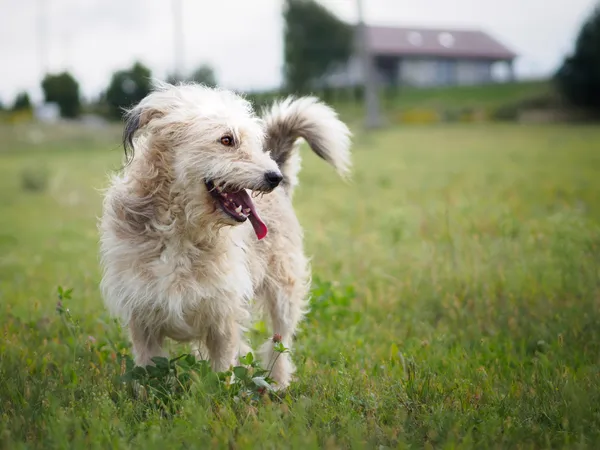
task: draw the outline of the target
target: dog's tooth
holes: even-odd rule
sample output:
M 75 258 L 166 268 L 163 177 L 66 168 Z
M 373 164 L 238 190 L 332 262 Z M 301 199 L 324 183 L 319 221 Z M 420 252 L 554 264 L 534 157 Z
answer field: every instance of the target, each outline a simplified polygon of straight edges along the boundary
M 244 214 L 248 215 L 251 211 L 251 209 L 250 208 L 246 208 L 243 210 Z
M 239 214 L 240 214 L 242 210 L 242 206 L 240 205 L 234 210 Z
M 227 198 L 228 196 L 229 195 L 225 192 L 222 193 L 223 197 Z

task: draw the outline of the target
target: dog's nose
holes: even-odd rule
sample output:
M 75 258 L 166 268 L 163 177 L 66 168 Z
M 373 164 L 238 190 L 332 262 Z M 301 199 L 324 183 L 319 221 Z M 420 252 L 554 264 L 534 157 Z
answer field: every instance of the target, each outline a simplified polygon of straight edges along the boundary
M 281 173 L 275 171 L 265 172 L 265 179 L 269 186 L 269 187 L 274 188 L 273 189 L 277 187 L 283 179 L 283 177 Z

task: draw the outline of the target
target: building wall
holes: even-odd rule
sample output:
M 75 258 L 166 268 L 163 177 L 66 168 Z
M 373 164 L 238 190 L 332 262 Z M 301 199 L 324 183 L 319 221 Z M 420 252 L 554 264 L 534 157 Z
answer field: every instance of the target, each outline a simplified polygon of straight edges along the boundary
M 467 60 L 457 61 L 457 84 L 462 85 L 483 84 L 488 83 L 493 81 L 492 76 L 492 64 L 488 61 Z
M 482 60 L 466 60 L 423 58 L 407 58 L 398 60 L 399 68 L 399 77 L 398 81 L 401 85 L 405 85 L 423 87 L 429 86 L 462 85 L 484 84 L 492 81 L 491 66 L 490 62 Z
M 391 71 L 389 58 L 385 60 L 385 64 L 380 60 L 380 67 L 377 67 L 378 75 L 378 82 L 382 87 L 394 83 L 401 85 L 420 87 L 454 85 L 472 85 L 493 82 L 492 69 L 492 63 L 485 60 L 458 60 L 438 58 L 416 57 L 409 58 L 397 58 L 395 67 Z M 363 79 L 362 67 L 358 58 L 354 57 L 348 63 L 333 70 L 318 83 L 316 87 L 328 86 L 333 87 L 349 87 L 361 84 Z
M 438 84 L 437 77 L 437 67 L 436 60 L 427 58 L 408 58 L 403 60 L 398 60 L 399 68 L 398 72 L 399 76 L 399 80 L 398 81 L 400 85 L 417 86 L 432 86 Z

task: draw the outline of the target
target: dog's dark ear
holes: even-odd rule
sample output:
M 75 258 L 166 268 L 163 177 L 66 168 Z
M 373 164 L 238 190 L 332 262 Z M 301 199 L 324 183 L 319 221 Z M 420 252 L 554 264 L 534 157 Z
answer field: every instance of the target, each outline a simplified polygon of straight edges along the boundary
M 158 110 L 147 110 L 137 107 L 125 113 L 125 122 L 122 140 L 124 150 L 127 162 L 128 163 L 132 160 L 134 153 L 134 146 L 133 142 L 136 132 L 148 124 L 152 119 L 162 115 Z
M 123 134 L 122 139 L 123 148 L 125 153 L 126 158 L 126 162 L 129 163 L 133 157 L 134 149 L 133 142 L 134 136 L 136 132 L 139 128 L 140 118 L 139 112 L 136 108 L 126 113 L 125 118 L 125 122 Z

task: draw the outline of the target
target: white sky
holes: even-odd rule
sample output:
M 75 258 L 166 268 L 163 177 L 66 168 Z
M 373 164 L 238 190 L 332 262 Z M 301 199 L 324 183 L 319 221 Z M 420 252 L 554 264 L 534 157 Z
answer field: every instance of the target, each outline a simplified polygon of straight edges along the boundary
M 107 86 L 112 71 L 129 66 L 136 57 L 150 67 L 155 76 L 162 77 L 171 72 L 174 66 L 171 0 L 0 0 L 0 100 L 11 104 L 17 91 L 25 89 L 38 99 L 42 67 L 39 19 L 40 5 L 45 4 L 47 32 L 43 41 L 47 56 L 47 67 L 54 71 L 69 69 L 75 74 L 86 97 L 94 96 Z M 545 76 L 553 72 L 565 54 L 571 51 L 573 41 L 583 21 L 592 10 L 596 0 L 364 0 L 367 23 L 377 25 L 399 25 L 478 28 L 488 32 L 520 55 L 516 64 L 517 75 L 523 77 Z M 209 63 L 215 68 L 219 82 L 227 87 L 239 89 L 256 89 L 274 87 L 281 81 L 282 65 L 282 38 L 281 0 L 182 0 L 184 9 L 185 48 L 184 69 L 190 71 L 202 63 Z M 342 18 L 351 22 L 356 20 L 355 0 L 319 0 Z

